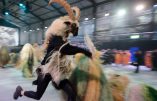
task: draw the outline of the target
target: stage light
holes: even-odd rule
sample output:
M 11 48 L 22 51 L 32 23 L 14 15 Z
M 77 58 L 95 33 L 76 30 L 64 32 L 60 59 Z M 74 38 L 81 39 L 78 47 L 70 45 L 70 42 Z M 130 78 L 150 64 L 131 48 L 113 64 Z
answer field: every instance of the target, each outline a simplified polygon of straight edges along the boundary
M 88 18 L 83 19 L 86 21 L 90 19 Z
M 144 9 L 144 5 L 140 4 L 142 5 L 137 5 L 135 9 L 138 11 L 140 11 Z
M 37 30 L 40 30 L 38 27 Z
M 46 30 L 48 27 L 45 27 Z
M 110 15 L 109 13 L 105 13 L 105 15 L 106 17 Z
M 120 16 L 124 16 L 126 14 L 126 10 L 124 9 L 122 9 L 118 11 L 117 15 Z
M 140 35 L 132 35 L 131 34 L 130 39 L 139 39 L 140 37 Z

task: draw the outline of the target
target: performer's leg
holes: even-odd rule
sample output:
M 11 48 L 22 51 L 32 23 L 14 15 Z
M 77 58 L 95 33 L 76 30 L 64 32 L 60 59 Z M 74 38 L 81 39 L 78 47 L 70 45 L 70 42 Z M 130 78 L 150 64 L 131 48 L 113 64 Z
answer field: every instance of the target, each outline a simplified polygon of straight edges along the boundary
M 139 73 L 139 64 L 137 64 L 136 67 L 135 73 Z
M 42 68 L 37 68 L 36 71 L 37 75 L 37 79 L 32 82 L 33 85 L 38 85 L 38 81 L 40 81 L 40 78 L 41 80 L 43 75 L 41 69 Z
M 51 75 L 50 74 L 46 74 L 44 78 L 43 79 L 38 81 L 37 90 L 36 92 L 32 91 L 29 91 L 17 90 L 21 87 L 19 86 L 18 86 L 15 93 L 14 94 L 14 99 L 17 99 L 18 97 L 23 95 L 28 97 L 31 98 L 38 100 L 40 100 L 40 99 L 45 91 L 48 85 L 51 80 Z
M 65 79 L 66 80 L 62 80 L 59 85 L 60 88 L 66 93 L 68 97 L 68 101 L 76 101 L 76 92 L 72 86 L 72 85 L 69 80 Z

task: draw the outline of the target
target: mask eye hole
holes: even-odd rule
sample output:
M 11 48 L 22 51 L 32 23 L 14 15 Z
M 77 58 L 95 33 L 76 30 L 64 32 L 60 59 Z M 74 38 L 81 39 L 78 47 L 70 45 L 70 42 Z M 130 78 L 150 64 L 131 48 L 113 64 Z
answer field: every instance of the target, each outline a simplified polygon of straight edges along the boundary
M 68 26 L 72 25 L 71 24 L 71 22 L 67 21 L 65 22 L 64 23 Z

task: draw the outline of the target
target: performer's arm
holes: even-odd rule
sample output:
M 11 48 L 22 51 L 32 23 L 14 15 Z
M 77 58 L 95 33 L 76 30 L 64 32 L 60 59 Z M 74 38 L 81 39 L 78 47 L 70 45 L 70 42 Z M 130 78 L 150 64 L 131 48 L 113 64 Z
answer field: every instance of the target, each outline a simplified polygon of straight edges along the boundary
M 90 58 L 92 58 L 92 53 L 86 49 L 75 46 L 73 46 L 69 44 L 68 44 L 62 48 L 61 51 L 62 54 L 73 55 L 77 54 L 78 53 L 82 53 L 89 57 Z

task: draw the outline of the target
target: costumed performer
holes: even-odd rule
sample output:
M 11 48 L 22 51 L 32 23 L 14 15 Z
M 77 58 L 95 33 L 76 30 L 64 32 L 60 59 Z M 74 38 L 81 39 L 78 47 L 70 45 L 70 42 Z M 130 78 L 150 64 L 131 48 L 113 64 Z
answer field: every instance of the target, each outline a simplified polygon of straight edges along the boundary
M 18 97 L 25 96 L 38 100 L 41 98 L 45 91 L 50 81 L 52 81 L 53 84 L 56 89 L 62 89 L 68 96 L 68 101 L 75 101 L 76 99 L 76 93 L 68 79 L 66 79 L 67 74 L 70 74 L 72 69 L 71 68 L 71 61 L 69 60 L 67 55 L 74 55 L 77 53 L 82 53 L 91 58 L 92 56 L 92 54 L 87 50 L 82 48 L 76 47 L 78 46 L 73 46 L 69 44 L 67 39 L 70 33 L 72 33 L 74 37 L 78 35 L 79 24 L 78 22 L 80 15 L 79 9 L 76 7 L 71 8 L 69 4 L 64 0 L 50 0 L 49 4 L 51 4 L 53 2 L 59 3 L 61 5 L 65 8 L 68 13 L 69 16 L 67 16 L 61 17 L 55 20 L 48 29 L 46 33 L 45 45 L 46 43 L 47 45 L 47 53 L 41 63 L 42 66 L 39 67 L 42 67 L 37 69 L 38 76 L 37 80 L 33 82 L 33 83 L 37 85 L 37 90 L 35 91 L 27 91 L 23 90 L 21 86 L 18 86 L 14 94 L 14 99 L 18 99 Z M 75 16 L 74 14 L 75 12 Z

